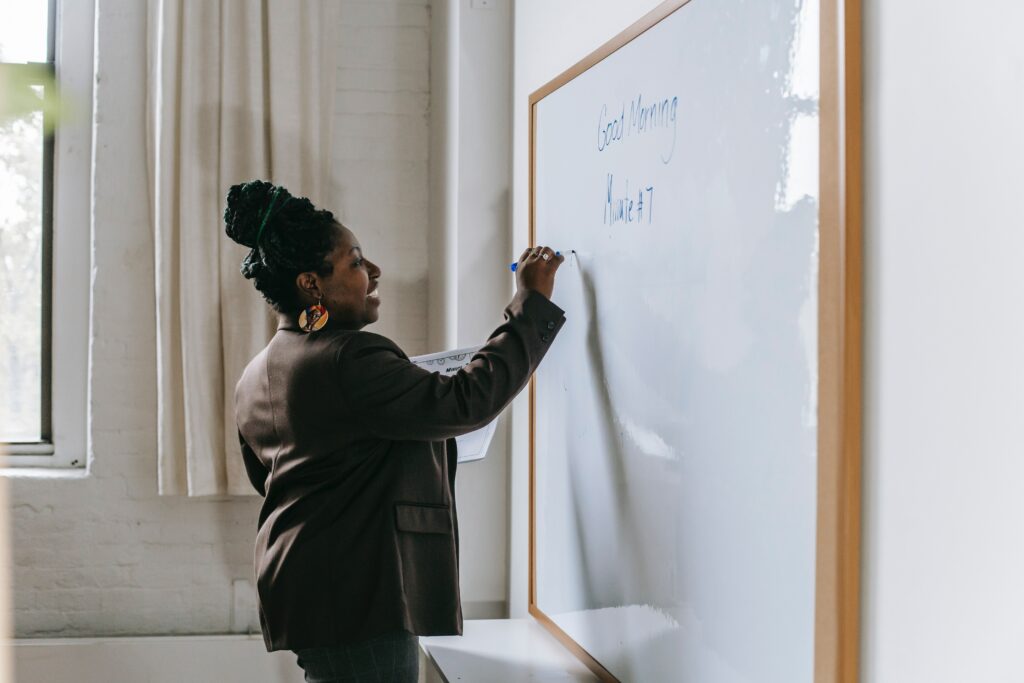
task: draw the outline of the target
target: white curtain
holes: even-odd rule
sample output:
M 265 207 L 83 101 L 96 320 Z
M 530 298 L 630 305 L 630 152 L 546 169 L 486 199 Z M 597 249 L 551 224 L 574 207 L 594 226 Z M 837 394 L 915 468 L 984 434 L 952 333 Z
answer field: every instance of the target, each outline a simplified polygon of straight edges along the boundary
M 307 196 L 318 206 L 328 207 L 330 138 L 334 98 L 336 7 L 334 0 L 149 0 L 148 141 L 151 200 L 155 238 L 156 308 L 158 365 L 158 488 L 160 494 L 215 495 L 253 493 L 242 466 L 233 409 L 233 388 L 247 362 L 264 347 L 274 330 L 274 321 L 268 306 L 238 270 L 247 250 L 225 236 L 222 215 L 229 186 L 258 177 L 287 187 L 293 194 Z

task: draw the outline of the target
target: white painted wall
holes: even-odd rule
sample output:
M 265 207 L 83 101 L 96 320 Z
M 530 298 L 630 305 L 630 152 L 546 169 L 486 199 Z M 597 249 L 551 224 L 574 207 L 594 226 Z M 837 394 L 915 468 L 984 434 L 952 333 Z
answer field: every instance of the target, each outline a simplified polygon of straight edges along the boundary
M 493 0 L 485 8 L 468 0 L 459 0 L 458 193 L 456 234 L 458 259 L 455 263 L 457 298 L 456 330 L 458 346 L 480 345 L 503 320 L 502 311 L 514 292 L 514 278 L 506 266 L 513 261 L 509 239 L 509 196 L 510 190 L 511 110 L 512 0 Z M 486 459 L 460 467 L 457 479 L 461 548 L 461 582 L 464 608 L 468 617 L 495 618 L 507 615 L 508 529 L 508 417 L 499 418 L 498 428 Z
M 429 0 L 343 0 L 339 12 L 341 23 L 337 32 L 339 59 L 333 152 L 334 166 L 334 212 L 357 235 L 368 257 L 382 267 L 380 320 L 372 330 L 395 340 L 410 356 L 427 352 L 427 253 L 429 217 L 429 128 L 430 74 L 429 70 L 430 16 Z
M 253 547 L 259 499 L 191 499 L 156 496 L 155 352 L 152 235 L 148 220 L 145 155 L 145 3 L 129 0 L 97 0 L 91 327 L 90 346 L 89 448 L 93 466 L 87 477 L 11 479 L 15 635 L 22 637 L 224 633 L 259 631 L 251 589 Z M 384 266 L 384 290 L 392 304 L 383 308 L 379 331 L 391 335 L 412 354 L 425 349 L 426 332 L 425 306 L 428 162 L 429 8 L 426 0 L 344 0 L 340 14 L 337 134 L 334 154 L 337 214 L 356 230 L 368 251 Z M 76 229 L 88 229 L 87 215 Z
M 981 2 L 967 8 L 950 0 L 938 0 L 924 12 L 913 3 L 868 2 L 865 13 L 866 245 L 864 545 L 864 681 L 1005 682 L 1024 680 L 1024 383 L 1024 267 L 1024 225 L 1020 200 L 1024 179 L 1024 47 L 1017 29 L 1024 24 L 1024 7 L 1014 2 Z
M 303 670 L 296 665 L 296 654 L 286 650 L 267 653 L 260 635 L 212 635 L 208 636 L 175 636 L 100 638 L 36 638 L 15 640 L 12 646 L 16 679 L 22 683 L 52 682 L 113 683 L 144 681 L 148 683 L 205 683 L 243 681 L 247 683 L 301 683 L 304 679 Z
M 508 270 L 508 211 L 510 134 L 511 58 L 511 0 L 493 0 L 485 5 L 469 0 L 436 0 L 432 1 L 430 188 L 431 214 L 428 340 L 433 350 L 481 344 L 502 320 L 502 310 L 512 296 L 513 280 Z M 507 614 L 507 468 L 508 436 L 506 418 L 501 417 L 486 459 L 461 466 L 457 478 L 461 549 L 460 572 L 463 608 L 466 618 L 498 618 Z
M 1018 196 L 1024 183 L 1024 46 L 1014 33 L 1024 22 L 1024 8 L 1006 1 L 964 6 L 942 0 L 924 12 L 913 3 L 865 3 L 866 222 L 865 227 L 865 407 L 862 680 L 880 683 L 1024 680 L 1024 494 L 1024 362 L 1023 268 L 1024 240 Z M 524 246 L 527 233 L 527 95 L 658 4 L 655 0 L 560 0 L 518 0 L 515 7 L 514 121 L 512 226 L 516 250 Z M 512 437 L 510 607 L 513 617 L 526 612 L 527 493 L 526 404 L 521 398 L 516 407 Z

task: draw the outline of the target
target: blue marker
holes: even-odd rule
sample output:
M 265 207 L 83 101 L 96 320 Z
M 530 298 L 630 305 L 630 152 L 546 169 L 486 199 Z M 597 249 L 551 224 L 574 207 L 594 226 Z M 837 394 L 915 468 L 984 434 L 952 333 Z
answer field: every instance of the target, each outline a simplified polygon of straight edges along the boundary
M 512 272 L 516 272 L 518 264 L 519 263 L 515 262 L 511 264 L 510 265 L 510 269 Z M 555 251 L 555 256 L 561 256 L 561 254 L 559 251 Z

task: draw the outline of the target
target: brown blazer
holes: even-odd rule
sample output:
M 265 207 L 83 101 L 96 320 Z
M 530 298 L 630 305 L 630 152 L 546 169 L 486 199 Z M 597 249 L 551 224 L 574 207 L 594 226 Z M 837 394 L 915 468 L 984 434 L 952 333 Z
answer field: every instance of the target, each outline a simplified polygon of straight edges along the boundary
M 563 311 L 538 292 L 519 292 L 505 310 L 506 320 L 465 368 L 450 378 L 416 367 L 394 343 L 378 334 L 327 327 L 306 335 L 294 324 L 282 324 L 266 348 L 248 364 L 236 388 L 236 416 L 244 463 L 253 486 L 265 498 L 259 517 L 255 555 L 261 626 L 268 651 L 342 644 L 401 629 L 420 635 L 462 634 L 458 570 L 458 527 L 454 494 L 456 466 L 455 436 L 474 430 L 493 420 L 525 385 L 564 322 Z

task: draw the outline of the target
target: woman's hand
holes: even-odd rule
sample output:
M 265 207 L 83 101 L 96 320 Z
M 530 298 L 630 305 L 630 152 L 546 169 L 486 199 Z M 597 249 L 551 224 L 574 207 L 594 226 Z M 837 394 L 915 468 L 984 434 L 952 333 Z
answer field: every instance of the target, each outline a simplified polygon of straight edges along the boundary
M 517 289 L 534 290 L 542 294 L 549 300 L 552 296 L 556 271 L 564 260 L 564 256 L 556 255 L 552 248 L 539 246 L 524 251 L 518 262 L 516 273 Z

